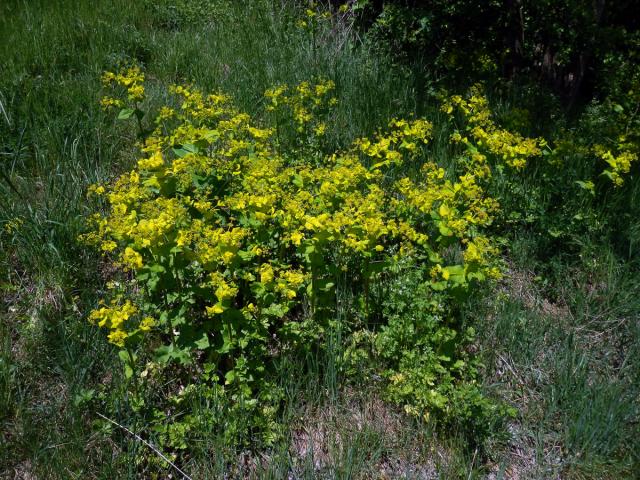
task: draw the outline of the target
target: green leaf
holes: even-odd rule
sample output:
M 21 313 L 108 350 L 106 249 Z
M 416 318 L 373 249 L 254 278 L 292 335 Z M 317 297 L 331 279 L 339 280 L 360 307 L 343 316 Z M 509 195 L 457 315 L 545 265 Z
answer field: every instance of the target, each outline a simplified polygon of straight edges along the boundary
M 288 312 L 288 308 L 282 304 L 275 303 L 262 310 L 263 313 L 277 318 L 283 318 L 286 314 Z
M 244 261 L 248 261 L 255 257 L 255 253 L 251 251 L 243 250 L 239 250 L 237 253 L 240 258 Z
M 430 285 L 433 290 L 438 291 L 445 291 L 448 285 L 446 281 L 439 281 L 437 282 L 430 282 Z
M 126 350 L 120 350 L 118 353 L 119 358 L 120 358 L 124 365 L 125 378 L 130 379 L 133 375 L 134 371 L 133 369 L 136 358 L 136 354 L 130 354 L 130 352 Z
M 73 402 L 76 407 L 80 406 L 89 402 L 94 398 L 95 394 L 95 389 L 83 389 L 74 396 Z
M 176 347 L 176 346 L 172 344 L 170 345 L 164 345 L 157 348 L 154 352 L 154 361 L 165 364 L 169 363 L 170 360 L 174 359 L 178 361 L 182 364 L 189 364 L 191 360 L 187 352 L 183 350 Z
M 117 117 L 118 120 L 125 120 L 131 118 L 131 116 L 135 113 L 135 109 L 127 108 L 123 108 L 119 113 Z
M 197 348 L 201 350 L 205 350 L 205 349 L 209 348 L 210 344 L 208 336 L 206 333 L 203 333 L 200 339 L 195 340 L 194 343 Z
M 229 370 L 225 375 L 225 384 L 227 385 L 232 384 L 236 377 L 236 372 L 233 370 Z
M 454 235 L 453 234 L 452 230 L 449 229 L 444 222 L 438 222 L 438 228 L 441 235 L 446 237 Z
M 302 176 L 298 174 L 293 175 L 292 184 L 296 186 L 301 189 L 302 187 L 303 189 L 304 184 Z
M 465 362 L 462 360 L 457 360 L 451 367 L 452 370 L 458 370 L 462 369 L 465 365 Z
M 578 180 L 574 182 L 581 188 L 588 191 L 591 195 L 595 195 L 595 186 L 593 182 L 589 180 L 585 181 L 582 181 Z
M 189 154 L 195 154 L 199 152 L 200 150 L 196 145 L 192 144 L 185 144 L 175 147 L 172 148 L 172 149 L 175 155 L 181 158 Z
M 204 139 L 205 139 L 210 143 L 214 142 L 215 141 L 220 138 L 220 133 L 216 130 L 208 130 L 204 135 Z
M 371 166 L 370 169 L 371 170 L 375 170 L 380 168 L 389 164 L 389 161 L 385 160 L 384 161 L 378 162 Z

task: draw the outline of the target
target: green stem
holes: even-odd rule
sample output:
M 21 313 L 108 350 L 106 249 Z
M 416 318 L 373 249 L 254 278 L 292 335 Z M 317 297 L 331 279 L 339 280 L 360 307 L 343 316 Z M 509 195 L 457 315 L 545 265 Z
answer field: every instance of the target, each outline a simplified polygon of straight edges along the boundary
M 142 124 L 141 119 L 137 112 L 141 111 L 139 107 L 137 100 L 135 103 L 135 111 L 134 115 L 136 118 L 138 129 L 138 134 L 140 138 L 143 142 L 146 140 Z
M 363 282 L 365 306 L 365 318 L 369 321 L 369 260 L 366 256 L 364 261 L 363 278 Z

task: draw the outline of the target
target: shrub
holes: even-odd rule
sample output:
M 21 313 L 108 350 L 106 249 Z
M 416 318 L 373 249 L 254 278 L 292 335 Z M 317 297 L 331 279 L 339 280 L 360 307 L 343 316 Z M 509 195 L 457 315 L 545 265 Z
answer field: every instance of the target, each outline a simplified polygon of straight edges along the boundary
M 144 75 L 134 67 L 120 74 L 106 73 L 103 81 L 120 92 L 102 101 L 107 108 L 121 107 L 119 118 L 137 117 L 140 126 L 142 156 L 133 170 L 106 184 L 93 186 L 90 191 L 104 199 L 107 211 L 92 218 L 93 229 L 83 239 L 99 246 L 126 274 L 107 300 L 90 314 L 90 320 L 108 331 L 108 341 L 120 347 L 129 377 L 147 383 L 166 374 L 174 383 L 164 402 L 178 404 L 195 392 L 240 414 L 212 416 L 211 421 L 225 424 L 225 434 L 235 437 L 256 426 L 268 440 L 275 434 L 273 418 L 280 395 L 268 375 L 272 360 L 289 352 L 315 348 L 335 312 L 335 284 L 337 276 L 345 276 L 364 299 L 360 314 L 371 315 L 369 287 L 378 274 L 406 261 L 419 266 L 424 289 L 438 294 L 438 314 L 416 339 L 388 351 L 402 353 L 391 379 L 391 398 L 411 406 L 408 411 L 425 417 L 431 409 L 451 420 L 461 409 L 446 408 L 441 397 L 466 386 L 465 360 L 446 360 L 443 352 L 431 354 L 456 335 L 467 338 L 452 326 L 435 327 L 450 317 L 450 303 L 476 283 L 500 276 L 495 261 L 496 248 L 481 231 L 491 223 L 498 204 L 482 190 L 490 171 L 482 158 L 461 159 L 454 178 L 427 155 L 432 126 L 425 119 L 391 119 L 386 131 L 356 141 L 349 148 L 325 156 L 319 150 L 333 103 L 334 84 L 330 81 L 304 82 L 294 87 L 278 86 L 268 91 L 263 124 L 235 108 L 230 98 L 222 93 L 205 94 L 187 85 L 171 86 L 178 107 L 162 106 L 148 135 L 143 127 Z M 377 340 L 380 345 L 392 344 L 404 326 L 403 312 L 388 313 L 389 321 Z M 158 425 L 173 445 L 183 445 L 167 422 Z M 420 378 L 429 369 L 434 382 L 446 381 L 446 389 Z M 183 422 L 177 432 L 189 431 Z
M 371 41 L 396 61 L 425 66 L 432 78 L 445 79 L 448 88 L 455 79 L 468 84 L 482 78 L 518 78 L 527 83 L 546 84 L 565 97 L 571 107 L 585 103 L 609 89 L 613 78 L 634 64 L 638 55 L 638 24 L 633 13 L 633 3 L 627 0 L 612 3 L 547 0 L 535 2 L 434 0 L 427 2 L 412 0 L 391 0 L 381 1 L 357 0 L 351 3 L 351 11 L 358 14 L 361 27 Z
M 621 215 L 627 215 L 635 190 L 635 178 L 639 151 L 635 125 L 637 121 L 632 113 L 637 106 L 637 81 L 632 81 L 624 95 L 601 102 L 594 101 L 572 128 L 559 130 L 550 142 L 542 138 L 528 138 L 516 132 L 500 127 L 481 86 L 477 85 L 471 88 L 466 96 L 454 95 L 443 100 L 442 109 L 458 127 L 451 136 L 451 140 L 459 145 L 464 154 L 487 163 L 493 174 L 486 189 L 502 203 L 493 232 L 509 236 L 519 232 L 536 237 L 544 255 L 552 251 L 559 253 L 585 242 L 587 238 L 616 237 L 624 230 L 624 225 L 614 224 Z M 626 233 L 627 242 L 633 243 Z

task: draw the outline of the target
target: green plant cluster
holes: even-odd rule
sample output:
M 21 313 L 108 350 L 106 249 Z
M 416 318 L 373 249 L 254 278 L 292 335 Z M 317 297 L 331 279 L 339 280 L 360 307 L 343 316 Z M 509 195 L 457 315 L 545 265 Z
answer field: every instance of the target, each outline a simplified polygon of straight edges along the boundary
M 501 208 L 492 227 L 493 233 L 511 239 L 519 235 L 535 236 L 541 259 L 551 250 L 558 254 L 574 254 L 591 241 L 615 245 L 622 257 L 629 256 L 639 240 L 631 219 L 636 210 L 638 186 L 637 180 L 640 149 L 640 142 L 637 135 L 638 81 L 632 77 L 626 83 L 625 92 L 602 102 L 593 102 L 572 125 L 560 128 L 549 139 L 526 137 L 519 132 L 532 132 L 529 109 L 511 109 L 507 115 L 498 115 L 492 110 L 485 89 L 478 84 L 470 88 L 466 95 L 445 96 L 441 108 L 456 126 L 449 138 L 469 157 L 487 162 L 493 173 L 486 189 L 499 201 Z M 505 129 L 502 124 L 511 126 Z
M 476 384 L 478 362 L 467 352 L 474 340 L 474 329 L 461 324 L 456 305 L 480 283 L 500 277 L 493 221 L 498 229 L 518 220 L 540 227 L 543 217 L 562 222 L 568 214 L 575 221 L 598 216 L 585 205 L 568 204 L 560 215 L 550 216 L 542 207 L 539 216 L 515 191 L 532 169 L 573 185 L 586 196 L 594 196 L 593 182 L 560 175 L 562 143 L 551 145 L 542 138 L 531 138 L 500 126 L 480 85 L 473 87 L 468 95 L 443 97 L 441 110 L 448 114 L 452 129 L 448 143 L 460 154 L 449 174 L 428 153 L 433 125 L 425 120 L 391 119 L 388 130 L 357 140 L 346 149 L 326 154 L 323 140 L 336 102 L 333 81 L 276 86 L 266 91 L 263 123 L 256 123 L 221 93 L 206 94 L 184 85 L 170 87 L 178 103 L 160 108 L 151 129 L 143 128 L 144 74 L 134 66 L 119 73 L 106 73 L 102 80 L 117 93 L 101 100 L 105 109 L 118 108 L 121 121 L 136 117 L 143 151 L 135 169 L 106 184 L 92 185 L 90 192 L 105 199 L 109 213 L 93 217 L 94 230 L 83 239 L 95 244 L 131 277 L 114 288 L 108 299 L 91 313 L 90 320 L 109 331 L 108 340 L 121 347 L 127 375 L 137 385 L 149 369 L 177 377 L 180 390 L 166 395 L 178 404 L 190 393 L 220 401 L 225 415 L 209 419 L 214 426 L 224 417 L 224 431 L 231 442 L 254 430 L 270 443 L 278 436 L 275 418 L 282 395 L 270 375 L 274 359 L 311 350 L 322 344 L 336 312 L 336 282 L 346 280 L 356 301 L 349 315 L 361 324 L 350 331 L 343 367 L 345 372 L 365 371 L 385 377 L 387 396 L 414 416 L 464 428 L 478 439 L 491 433 L 497 419 L 511 412 L 485 398 Z M 624 185 L 636 158 L 633 141 L 618 145 L 622 152 L 616 157 L 599 144 L 589 146 L 592 176 L 600 167 L 603 187 L 616 192 Z M 177 433 L 189 431 L 183 421 L 159 426 L 174 447 Z M 550 239 L 577 233 L 575 225 L 544 232 Z M 505 193 L 512 203 L 501 209 L 497 200 L 485 192 Z M 614 111 L 622 115 L 625 107 L 615 106 Z M 539 181 L 536 193 L 545 192 Z M 142 408 L 144 393 L 137 393 Z
M 391 402 L 403 405 L 405 413 L 428 422 L 432 421 L 462 431 L 468 439 L 484 440 L 500 431 L 499 425 L 517 412 L 513 409 L 498 403 L 486 396 L 478 382 L 479 374 L 483 367 L 473 352 L 477 336 L 473 327 L 462 322 L 459 307 L 463 299 L 457 295 L 457 302 L 451 302 L 447 295 L 433 289 L 425 267 L 406 260 L 392 266 L 385 274 L 385 282 L 380 284 L 374 296 L 378 302 L 383 321 L 374 332 L 364 327 L 351 333 L 344 355 L 342 367 L 349 377 L 360 380 L 381 375 L 388 384 L 384 396 Z
M 426 156 L 433 126 L 426 119 L 396 120 L 372 138 L 361 138 L 346 150 L 324 155 L 318 151 L 331 107 L 335 102 L 333 81 L 303 82 L 293 87 L 279 86 L 266 91 L 266 118 L 274 123 L 258 126 L 222 93 L 206 94 L 182 84 L 170 88 L 177 98 L 177 107 L 165 106 L 158 111 L 151 134 L 143 128 L 144 74 L 136 66 L 119 73 L 106 73 L 102 80 L 117 93 L 102 99 L 104 108 L 118 108 L 120 120 L 137 119 L 143 144 L 136 168 L 105 185 L 94 184 L 89 192 L 105 199 L 108 211 L 91 219 L 95 230 L 82 236 L 112 258 L 128 276 L 90 316 L 90 320 L 109 331 L 109 341 L 123 348 L 121 356 L 133 384 L 149 382 L 149 370 L 164 371 L 180 390 L 166 396 L 179 402 L 195 388 L 209 390 L 240 415 L 232 415 L 271 438 L 274 407 L 281 395 L 269 377 L 270 360 L 287 352 L 314 349 L 335 313 L 335 285 L 338 277 L 347 275 L 361 301 L 357 314 L 367 319 L 375 314 L 369 294 L 378 274 L 401 261 L 420 265 L 423 286 L 436 293 L 430 302 L 433 317 L 410 344 L 395 342 L 404 320 L 381 309 L 382 317 L 390 322 L 380 335 L 387 360 L 399 355 L 394 374 L 389 376 L 391 397 L 417 416 L 428 418 L 433 410 L 447 422 L 473 423 L 493 414 L 490 404 L 472 384 L 476 371 L 456 356 L 458 340 L 468 341 L 470 335 L 445 326 L 451 321 L 450 303 L 480 282 L 499 277 L 493 244 L 482 232 L 491 222 L 498 205 L 481 187 L 490 173 L 482 160 L 460 162 L 456 178 Z M 225 432 L 230 438 L 243 431 L 226 423 Z M 471 405 L 482 406 L 479 418 L 471 414 Z M 395 171 L 402 166 L 413 174 L 399 175 Z M 282 137 L 294 135 L 296 142 L 286 143 Z

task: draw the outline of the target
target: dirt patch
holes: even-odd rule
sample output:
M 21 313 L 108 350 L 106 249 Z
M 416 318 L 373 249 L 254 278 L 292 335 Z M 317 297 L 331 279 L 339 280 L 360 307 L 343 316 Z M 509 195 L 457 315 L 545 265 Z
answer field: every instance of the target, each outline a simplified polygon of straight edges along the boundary
M 504 273 L 504 279 L 501 285 L 501 290 L 512 298 L 519 300 L 527 308 L 537 313 L 557 319 L 567 318 L 571 314 L 568 306 L 563 303 L 555 303 L 542 296 L 535 282 L 535 273 L 525 270 L 519 270 L 509 265 Z
M 37 476 L 33 472 L 33 468 L 30 461 L 26 460 L 13 468 L 4 472 L 0 473 L 0 479 L 13 480 L 37 480 Z
M 353 398 L 345 404 L 310 408 L 300 421 L 300 427 L 294 430 L 291 442 L 290 453 L 298 470 L 309 469 L 310 463 L 317 474 L 332 476 L 349 469 L 354 478 L 368 478 L 391 479 L 399 478 L 430 479 L 437 478 L 436 456 L 445 457 L 444 452 L 426 451 L 423 439 L 417 438 L 415 426 L 408 425 L 406 416 L 375 396 L 367 398 Z

